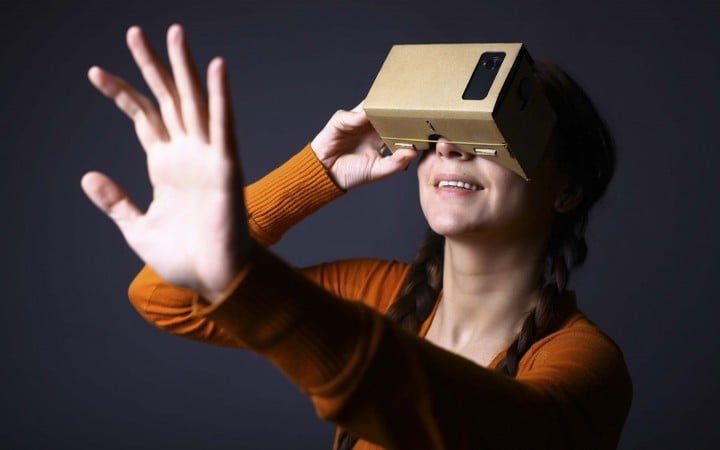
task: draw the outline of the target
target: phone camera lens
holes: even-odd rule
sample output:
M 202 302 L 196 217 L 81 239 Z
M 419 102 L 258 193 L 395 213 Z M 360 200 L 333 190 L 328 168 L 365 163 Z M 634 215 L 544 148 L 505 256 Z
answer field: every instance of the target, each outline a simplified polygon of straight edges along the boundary
M 492 56 L 492 57 L 484 59 L 481 64 L 482 66 L 488 70 L 494 71 L 495 70 L 499 67 L 503 59 L 497 56 Z

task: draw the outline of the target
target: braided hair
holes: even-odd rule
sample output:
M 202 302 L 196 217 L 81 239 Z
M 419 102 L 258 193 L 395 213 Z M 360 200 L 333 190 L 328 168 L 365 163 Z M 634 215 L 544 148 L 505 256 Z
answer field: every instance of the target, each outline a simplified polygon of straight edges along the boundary
M 508 347 L 505 357 L 495 366 L 497 370 L 513 378 L 517 373 L 520 361 L 534 343 L 558 329 L 571 311 L 572 303 L 566 291 L 571 271 L 585 261 L 588 249 L 585 239 L 585 232 L 591 208 L 603 196 L 614 172 L 616 160 L 614 143 L 605 123 L 582 88 L 560 68 L 546 61 L 534 61 L 534 73 L 557 114 L 556 136 L 558 140 L 550 155 L 560 172 L 569 177 L 570 187 L 581 193 L 579 203 L 571 210 L 556 214 L 546 243 L 544 273 L 539 277 L 540 297 L 536 306 L 527 316 L 516 339 Z M 413 262 L 400 294 L 387 312 L 387 316 L 409 332 L 417 334 L 421 325 L 429 316 L 438 300 L 442 285 L 444 238 L 430 229 Z M 338 441 L 338 450 L 351 450 L 358 438 L 341 429 Z

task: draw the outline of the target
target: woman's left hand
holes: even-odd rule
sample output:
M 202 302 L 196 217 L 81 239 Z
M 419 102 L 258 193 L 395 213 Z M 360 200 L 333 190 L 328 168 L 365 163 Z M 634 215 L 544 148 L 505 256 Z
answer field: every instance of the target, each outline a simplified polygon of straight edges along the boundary
M 311 142 L 311 147 L 319 160 L 339 187 L 346 190 L 368 183 L 379 180 L 408 168 L 409 165 L 418 154 L 417 150 L 403 149 L 397 150 L 390 156 L 383 156 L 384 143 L 382 139 L 373 127 L 363 109 L 363 102 L 350 111 L 338 110 Z
M 167 44 L 171 68 L 170 72 L 152 50 L 138 27 L 131 27 L 127 33 L 127 45 L 144 78 L 157 100 L 159 107 L 119 78 L 97 67 L 92 67 L 87 74 L 91 83 L 133 120 L 137 135 L 146 153 L 148 170 L 153 192 L 152 202 L 144 213 L 138 209 L 119 186 L 109 178 L 97 172 L 86 173 L 82 180 L 83 189 L 92 202 L 116 223 L 130 247 L 165 280 L 174 285 L 193 289 L 211 301 L 218 298 L 229 286 L 247 256 L 251 243 L 247 228 L 242 191 L 242 176 L 237 156 L 225 62 L 219 58 L 212 59 L 207 72 L 207 97 L 201 87 L 186 44 L 182 27 L 173 24 L 167 32 Z

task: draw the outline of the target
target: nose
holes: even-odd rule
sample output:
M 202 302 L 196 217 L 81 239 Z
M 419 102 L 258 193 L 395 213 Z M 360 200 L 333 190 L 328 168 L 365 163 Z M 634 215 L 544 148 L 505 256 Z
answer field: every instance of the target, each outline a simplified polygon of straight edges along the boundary
M 435 153 L 442 157 L 450 159 L 467 160 L 472 159 L 474 156 L 462 151 L 457 147 L 447 141 L 447 139 L 440 137 L 435 145 Z

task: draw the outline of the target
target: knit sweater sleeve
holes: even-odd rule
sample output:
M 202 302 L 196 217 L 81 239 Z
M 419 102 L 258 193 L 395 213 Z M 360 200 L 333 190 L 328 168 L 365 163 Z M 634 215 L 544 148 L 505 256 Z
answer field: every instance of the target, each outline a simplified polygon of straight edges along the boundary
M 250 233 L 257 242 L 264 246 L 268 246 L 277 243 L 284 234 L 294 225 L 329 202 L 345 193 L 332 180 L 308 144 L 302 150 L 280 166 L 256 182 L 247 186 L 244 193 Z
M 556 335 L 534 350 L 533 367 L 514 379 L 484 368 L 408 333 L 362 303 L 341 301 L 303 277 L 265 249 L 258 247 L 224 299 L 211 306 L 198 300 L 194 315 L 209 317 L 238 339 L 276 365 L 289 379 L 310 396 L 320 418 L 332 421 L 364 439 L 388 449 L 452 449 L 503 448 L 566 449 L 574 448 L 599 449 L 614 448 L 629 405 L 630 385 L 623 359 L 618 349 L 600 333 L 582 327 Z
M 249 228 L 254 240 L 265 247 L 277 242 L 287 230 L 307 216 L 343 193 L 333 182 L 315 156 L 309 145 L 282 165 L 258 181 L 246 187 L 245 196 Z M 172 286 L 166 282 L 149 267 L 145 265 L 130 285 L 128 294 L 132 305 L 144 319 L 157 327 L 174 334 L 222 346 L 243 346 L 244 344 L 208 318 L 194 317 L 191 313 L 195 292 Z M 359 260 L 323 264 L 303 269 L 301 274 L 341 298 L 365 300 L 370 307 L 383 308 L 385 300 L 396 294 L 406 269 L 402 264 L 390 262 L 366 260 Z M 367 290 L 367 279 L 382 279 L 383 290 Z M 373 282 L 372 286 L 381 285 Z

